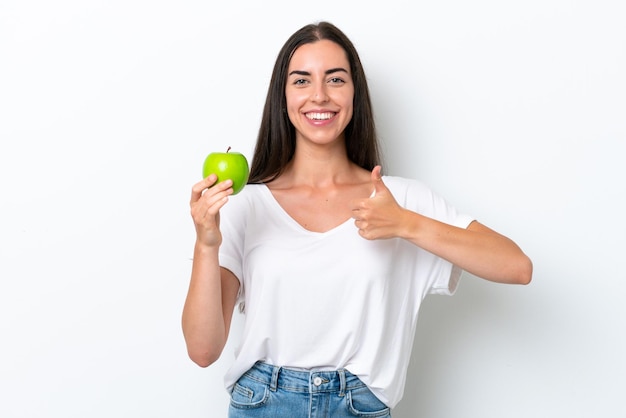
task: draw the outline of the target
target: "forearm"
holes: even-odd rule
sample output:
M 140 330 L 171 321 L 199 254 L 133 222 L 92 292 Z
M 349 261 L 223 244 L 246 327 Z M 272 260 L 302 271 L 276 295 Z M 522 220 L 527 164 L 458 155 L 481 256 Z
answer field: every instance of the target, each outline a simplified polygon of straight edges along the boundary
M 190 283 L 183 311 L 182 320 L 183 332 L 187 346 L 188 352 L 193 361 L 202 366 L 207 366 L 218 358 L 226 342 L 227 332 L 223 306 L 222 286 L 218 255 L 219 246 L 209 247 L 196 243 L 194 250 L 194 255 Z
M 498 233 L 475 221 L 466 228 L 461 228 L 446 224 L 410 211 L 404 211 L 403 218 L 401 222 L 400 234 L 403 238 L 428 251 L 449 261 L 472 274 L 491 281 L 505 283 L 526 284 L 530 282 L 532 274 L 532 262 L 512 240 Z

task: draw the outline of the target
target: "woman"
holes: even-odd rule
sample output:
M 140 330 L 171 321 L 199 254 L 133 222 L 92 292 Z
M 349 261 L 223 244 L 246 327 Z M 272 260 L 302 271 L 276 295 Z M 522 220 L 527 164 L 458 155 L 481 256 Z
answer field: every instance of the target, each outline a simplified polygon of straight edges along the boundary
M 245 308 L 246 318 L 240 347 L 225 380 L 231 396 L 230 417 L 386 417 L 402 397 L 419 307 L 423 298 L 429 293 L 452 294 L 462 270 L 494 282 L 526 284 L 531 281 L 532 263 L 514 242 L 455 209 L 419 181 L 381 175 L 379 151 L 366 79 L 358 54 L 350 40 L 334 25 L 325 22 L 304 26 L 290 37 L 277 56 L 251 167 L 249 185 L 232 198 L 231 181 L 217 183 L 215 174 L 192 186 L 191 211 L 197 234 L 189 291 L 183 313 L 183 330 L 191 359 L 204 368 L 219 358 L 227 340 L 234 308 L 238 303 Z

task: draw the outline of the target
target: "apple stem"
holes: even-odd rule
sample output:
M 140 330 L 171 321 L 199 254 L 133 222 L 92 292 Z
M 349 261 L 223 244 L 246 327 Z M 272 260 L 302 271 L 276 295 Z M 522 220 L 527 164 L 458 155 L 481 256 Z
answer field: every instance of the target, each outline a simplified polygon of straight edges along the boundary
M 231 147 L 230 145 L 227 149 L 226 153 L 228 153 L 230 151 Z

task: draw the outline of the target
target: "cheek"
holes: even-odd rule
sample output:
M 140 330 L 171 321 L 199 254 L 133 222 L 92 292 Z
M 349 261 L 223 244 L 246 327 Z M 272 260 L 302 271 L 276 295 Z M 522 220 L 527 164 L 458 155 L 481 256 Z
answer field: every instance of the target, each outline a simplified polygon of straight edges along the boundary
M 291 124 L 295 126 L 297 126 L 298 122 L 297 116 L 298 118 L 298 113 L 293 111 L 288 108 L 287 111 L 288 118 Z
M 293 94 L 287 94 L 286 97 L 286 105 L 288 113 L 296 112 L 297 113 L 298 111 L 303 105 L 306 101 L 306 99 L 303 95 Z
M 339 104 L 343 108 L 345 112 L 351 115 L 353 111 L 354 93 L 350 92 L 343 91 L 338 94 L 332 98 L 335 103 Z
M 344 114 L 347 120 L 351 120 L 353 115 L 353 110 L 354 110 L 353 106 L 353 102 L 350 100 L 349 100 L 345 102 L 342 107 L 343 108 Z

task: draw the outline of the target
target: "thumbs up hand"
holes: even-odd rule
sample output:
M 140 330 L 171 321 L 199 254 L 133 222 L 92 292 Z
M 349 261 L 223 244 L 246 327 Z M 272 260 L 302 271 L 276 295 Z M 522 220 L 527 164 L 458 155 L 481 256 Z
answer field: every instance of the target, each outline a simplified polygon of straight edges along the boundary
M 351 209 L 353 218 L 361 236 L 366 239 L 370 240 L 379 239 L 386 239 L 400 236 L 403 220 L 407 211 L 398 204 L 392 194 L 384 183 L 381 176 L 381 167 L 377 166 L 372 170 L 371 179 L 374 190 L 373 196 L 365 199 L 356 199 L 352 201 Z

